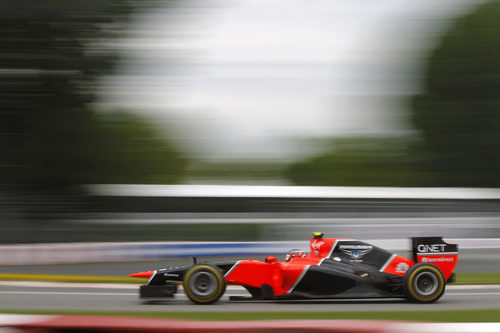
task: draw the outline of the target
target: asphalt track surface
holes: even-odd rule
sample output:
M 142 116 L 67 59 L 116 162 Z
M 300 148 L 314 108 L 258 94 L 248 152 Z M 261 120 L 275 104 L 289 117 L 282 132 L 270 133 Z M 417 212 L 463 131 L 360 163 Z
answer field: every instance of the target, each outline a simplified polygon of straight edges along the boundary
M 138 298 L 137 287 L 132 285 L 117 285 L 113 286 L 95 285 L 91 287 L 81 284 L 57 284 L 34 282 L 0 282 L 0 310 L 56 310 L 79 311 L 144 311 L 167 312 L 185 311 L 268 312 L 297 311 L 407 311 L 430 310 L 481 309 L 491 309 L 500 308 L 500 285 L 488 286 L 448 286 L 446 293 L 438 302 L 431 304 L 413 304 L 401 299 L 355 300 L 260 301 L 241 301 L 235 302 L 227 300 L 230 295 L 241 296 L 248 295 L 244 289 L 237 287 L 229 288 L 224 296 L 218 303 L 210 305 L 197 305 L 190 302 L 180 289 L 174 299 L 144 302 Z

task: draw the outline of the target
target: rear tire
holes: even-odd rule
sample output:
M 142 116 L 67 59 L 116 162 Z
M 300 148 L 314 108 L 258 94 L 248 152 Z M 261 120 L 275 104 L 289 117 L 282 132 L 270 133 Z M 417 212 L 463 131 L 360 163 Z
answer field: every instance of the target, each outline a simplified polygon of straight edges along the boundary
M 199 304 L 210 304 L 216 302 L 224 294 L 226 287 L 223 275 L 217 267 L 206 264 L 202 264 L 191 267 L 186 273 L 184 277 L 184 290 L 189 299 L 193 302 Z
M 406 298 L 412 302 L 421 303 L 431 303 L 437 301 L 443 294 L 445 290 L 445 284 L 446 284 L 444 276 L 440 269 L 436 265 L 425 263 L 418 263 L 411 267 L 407 272 L 403 280 L 403 287 Z

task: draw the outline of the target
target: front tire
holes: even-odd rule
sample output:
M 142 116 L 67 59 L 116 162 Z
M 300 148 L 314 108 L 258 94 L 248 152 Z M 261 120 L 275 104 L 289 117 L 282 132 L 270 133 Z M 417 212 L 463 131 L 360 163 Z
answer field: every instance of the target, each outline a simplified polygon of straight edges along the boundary
M 186 273 L 184 277 L 184 290 L 189 299 L 193 302 L 199 304 L 210 304 L 215 302 L 224 294 L 226 287 L 223 275 L 217 267 L 205 264 L 202 264 L 191 267 Z
M 420 303 L 431 303 L 437 301 L 443 294 L 445 290 L 445 284 L 446 284 L 444 276 L 440 269 L 434 265 L 426 263 L 418 263 L 411 267 L 407 272 L 403 280 L 403 287 L 405 295 L 409 301 Z

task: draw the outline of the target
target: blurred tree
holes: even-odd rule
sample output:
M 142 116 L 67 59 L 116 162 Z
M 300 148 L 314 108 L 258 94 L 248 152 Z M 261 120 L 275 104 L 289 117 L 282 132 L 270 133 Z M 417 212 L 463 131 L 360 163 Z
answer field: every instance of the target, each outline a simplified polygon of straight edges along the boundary
M 128 115 L 101 116 L 91 109 L 91 103 L 95 101 L 97 89 L 97 79 L 112 72 L 117 59 L 116 51 L 108 45 L 123 32 L 134 6 L 133 2 L 125 0 L 91 0 L 87 1 L 67 0 L 5 0 L 0 3 L 0 191 L 23 211 L 33 211 L 38 215 L 63 209 L 78 196 L 81 184 L 101 182 L 149 182 L 154 181 L 171 182 L 177 180 L 182 170 L 182 161 L 177 152 L 163 141 L 150 126 L 135 117 Z
M 496 187 L 500 186 L 500 1 L 495 0 L 479 6 L 474 12 L 455 21 L 451 28 L 441 40 L 439 45 L 431 55 L 426 66 L 423 92 L 412 100 L 414 124 L 420 132 L 422 139 L 420 149 L 427 157 L 419 167 L 435 175 L 433 186 L 475 186 Z
M 103 116 L 99 127 L 100 133 L 96 137 L 105 144 L 96 143 L 89 150 L 88 155 L 93 157 L 89 160 L 93 166 L 86 170 L 86 175 L 83 183 L 92 184 L 116 183 L 121 184 L 164 184 L 178 182 L 185 169 L 186 161 L 165 139 L 159 135 L 159 131 L 152 125 L 134 115 L 123 112 L 116 112 Z M 92 151 L 97 147 L 97 151 Z
M 429 182 L 428 175 L 421 173 L 413 167 L 418 156 L 407 152 L 412 144 L 410 140 L 402 138 L 350 138 L 348 139 L 335 139 L 332 143 L 332 149 L 323 154 L 305 161 L 294 164 L 288 169 L 287 176 L 295 183 L 301 185 L 334 186 L 421 186 L 422 182 Z
M 438 46 L 430 55 L 424 73 L 423 92 L 412 99 L 412 121 L 421 134 L 419 138 L 405 145 L 392 141 L 375 139 L 367 145 L 371 140 L 353 140 L 354 145 L 341 145 L 322 155 L 292 166 L 289 171 L 289 177 L 298 184 L 323 185 L 423 186 L 465 186 L 500 187 L 500 1 L 491 1 L 480 6 L 473 12 L 455 21 L 448 32 L 443 36 Z

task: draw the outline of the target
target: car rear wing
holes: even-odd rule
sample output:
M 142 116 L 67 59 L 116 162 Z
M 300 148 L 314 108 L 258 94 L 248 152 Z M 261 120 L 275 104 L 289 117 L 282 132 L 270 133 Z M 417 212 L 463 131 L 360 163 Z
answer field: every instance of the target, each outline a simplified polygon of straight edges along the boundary
M 448 244 L 440 237 L 412 237 L 412 244 L 413 258 L 416 263 L 426 263 L 433 264 L 439 267 L 447 279 L 450 277 L 454 270 L 458 260 L 458 244 Z

